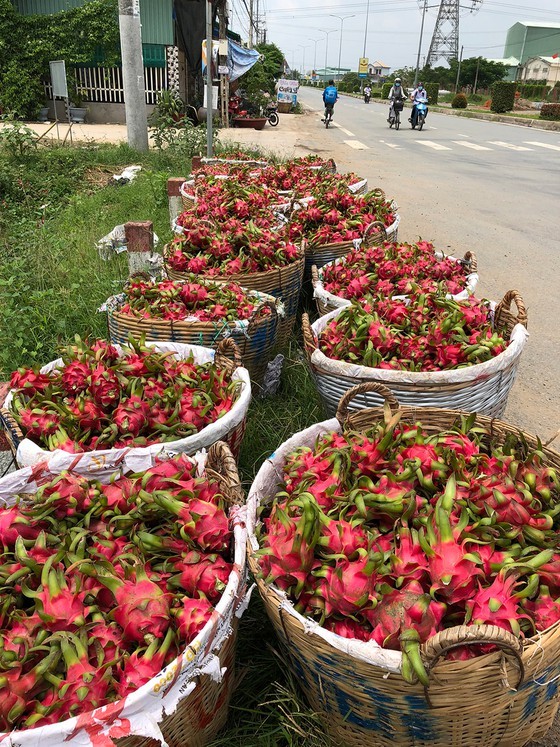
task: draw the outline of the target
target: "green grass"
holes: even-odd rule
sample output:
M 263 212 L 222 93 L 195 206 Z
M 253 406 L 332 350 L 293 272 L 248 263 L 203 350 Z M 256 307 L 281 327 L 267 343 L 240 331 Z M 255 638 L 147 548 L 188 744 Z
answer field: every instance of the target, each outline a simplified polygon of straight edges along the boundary
M 75 334 L 106 336 L 106 316 L 95 311 L 110 294 L 118 291 L 127 276 L 126 252 L 107 262 L 100 260 L 94 243 L 115 226 L 128 220 L 152 220 L 162 243 L 171 237 L 166 192 L 167 177 L 187 174 L 189 163 L 171 153 L 139 154 L 123 146 L 90 146 L 69 148 L 49 147 L 16 159 L 0 151 L 0 189 L 3 183 L 0 234 L 0 381 L 18 366 L 46 362 L 56 357 L 58 345 L 72 339 Z M 240 625 L 237 669 L 238 685 L 234 695 L 228 724 L 212 747 L 330 747 L 317 716 L 307 707 L 298 686 L 286 668 L 273 630 L 256 592 Z M 261 464 L 290 435 L 323 418 L 316 390 L 295 333 L 286 351 L 280 390 L 274 397 L 252 400 L 240 461 L 240 475 L 247 490 Z M 132 163 L 144 167 L 134 182 L 125 186 L 114 185 L 111 176 Z M 312 311 L 310 298 L 303 302 Z

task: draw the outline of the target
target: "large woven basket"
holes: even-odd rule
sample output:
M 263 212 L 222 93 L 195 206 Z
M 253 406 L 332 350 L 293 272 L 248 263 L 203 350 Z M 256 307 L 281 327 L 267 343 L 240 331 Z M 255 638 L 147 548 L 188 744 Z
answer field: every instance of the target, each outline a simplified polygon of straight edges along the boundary
M 277 299 L 268 294 L 248 291 L 258 297 L 258 306 L 249 319 L 237 322 L 210 322 L 138 318 L 120 312 L 118 307 L 112 308 L 108 304 L 108 328 L 111 341 L 123 345 L 127 342 L 129 335 L 138 338 L 144 335 L 145 339 L 167 341 L 189 344 L 193 344 L 215 349 L 220 340 L 227 338 L 233 339 L 237 345 L 241 358 L 253 381 L 260 383 L 270 358 L 270 353 L 276 345 L 279 322 Z
M 328 323 L 344 309 L 337 309 L 322 317 L 311 326 L 307 313 L 302 318 L 304 343 L 310 366 L 327 415 L 333 415 L 336 411 L 339 400 L 348 389 L 364 381 L 374 381 L 388 386 L 403 405 L 460 409 L 500 418 L 505 409 L 509 393 L 515 379 L 521 354 L 524 348 L 527 336 L 527 316 L 523 300 L 517 291 L 513 290 L 506 293 L 501 302 L 495 307 L 494 318 L 495 326 L 505 328 L 511 342 L 504 352 L 487 362 L 454 370 L 429 372 L 411 372 L 365 367 L 331 359 L 318 350 L 318 336 Z M 379 397 L 374 393 L 360 395 L 356 400 L 356 405 L 363 408 L 379 405 Z M 516 316 L 510 309 L 513 302 L 517 308 Z
M 127 699 L 48 727 L 13 733 L 8 737 L 7 744 L 46 745 L 80 744 L 86 747 L 97 744 L 114 744 L 120 747 L 159 747 L 159 740 L 135 735 L 146 733 L 145 724 L 150 721 L 152 734 L 157 723 L 169 747 L 203 747 L 212 741 L 227 719 L 230 697 L 236 684 L 235 669 L 235 651 L 239 619 L 246 597 L 246 541 L 244 496 L 235 461 L 228 447 L 221 441 L 209 448 L 207 456 L 197 455 L 197 463 L 219 480 L 221 494 L 230 507 L 229 515 L 234 534 L 234 566 L 213 617 L 178 659 L 150 681 L 147 687 L 130 695 Z M 44 466 L 21 470 L 0 481 L 1 503 L 17 492 L 29 492 L 33 483 L 37 485 L 59 474 L 65 468 L 59 465 L 50 472 Z M 106 482 L 121 465 L 109 461 L 105 466 L 100 465 L 95 478 Z M 181 698 L 175 711 L 172 704 L 177 697 Z M 213 672 L 208 665 L 213 659 L 215 664 Z M 162 705 L 169 713 L 161 712 Z
M 494 626 L 458 626 L 439 633 L 422 646 L 422 656 L 431 681 L 428 688 L 407 683 L 400 675 L 400 652 L 384 651 L 383 666 L 374 650 L 364 644 L 337 636 L 298 614 L 283 592 L 257 578 L 259 591 L 282 646 L 285 661 L 302 686 L 302 690 L 335 743 L 345 747 L 520 747 L 541 737 L 551 726 L 558 709 L 558 689 L 560 685 L 560 623 L 537 636 L 521 641 L 507 631 Z M 299 446 L 313 446 L 319 434 L 342 430 L 342 422 L 349 430 L 363 430 L 383 417 L 383 408 L 364 410 L 348 416 L 348 401 L 363 388 L 356 388 L 341 402 L 336 419 L 325 421 L 297 434 L 279 448 L 261 468 L 250 490 L 248 501 L 248 552 L 250 568 L 255 575 L 259 569 L 254 553 L 258 546 L 254 531 L 258 507 L 274 498 L 286 455 Z M 461 413 L 453 410 L 402 407 L 402 420 L 413 423 L 420 420 L 429 431 L 437 432 L 449 428 Z M 503 422 L 478 415 L 475 423 L 489 428 L 494 442 L 500 444 L 509 435 L 525 438 L 530 448 L 539 448 L 539 440 Z M 492 642 L 500 650 L 466 661 L 444 660 L 445 653 L 458 646 Z M 546 463 L 560 470 L 560 454 L 545 447 L 543 451 Z M 381 398 L 387 397 L 394 407 L 398 405 L 387 388 L 368 383 Z
M 315 299 L 318 311 L 320 315 L 324 315 L 334 310 L 348 305 L 350 301 L 340 296 L 334 294 L 326 290 L 323 285 L 324 271 L 327 266 L 325 264 L 321 269 L 314 265 L 311 269 L 311 276 Z M 453 260 L 463 265 L 466 269 L 468 273 L 465 277 L 465 288 L 463 292 L 452 297 L 458 300 L 463 299 L 474 293 L 478 282 L 478 267 L 476 255 L 472 251 L 467 251 L 462 260 L 451 256 L 447 258 Z M 343 257 L 328 265 L 334 265 L 345 262 L 345 258 Z
M 220 424 L 222 418 L 207 426 L 194 436 L 175 441 L 170 441 L 147 447 L 96 450 L 84 453 L 84 458 L 103 461 L 110 452 L 121 453 L 126 462 L 126 455 L 142 454 L 147 452 L 184 453 L 191 454 L 202 448 L 207 448 L 218 440 L 225 441 L 237 460 L 246 428 L 247 411 L 250 400 L 250 383 L 247 372 L 243 367 L 238 347 L 232 338 L 224 338 L 217 344 L 215 352 L 194 345 L 194 350 L 204 351 L 208 355 L 214 354 L 214 363 L 219 369 L 224 369 L 231 375 L 238 378 L 242 387 L 244 403 L 241 407 L 240 399 L 234 406 L 240 405 L 239 411 L 236 416 L 237 423 L 215 440 L 210 434 L 216 424 Z M 4 429 L 7 441 L 20 467 L 28 466 L 28 460 L 47 461 L 56 453 L 47 451 L 38 446 L 25 437 L 6 404 L 5 408 L 0 408 L 0 428 Z M 186 352 L 191 346 L 175 343 L 149 341 L 155 348 L 163 350 L 182 349 Z M 25 449 L 25 459 L 18 450 L 21 443 L 31 447 L 31 449 Z M 40 370 L 45 373 L 55 362 Z M 189 442 L 193 442 L 193 448 L 189 447 Z M 82 455 L 76 454 L 76 460 Z
M 314 246 L 307 243 L 306 250 L 306 256 L 305 271 L 306 277 L 311 277 L 311 266 L 321 267 L 326 264 L 334 261 L 344 256 L 354 248 L 354 241 L 347 241 L 337 243 L 325 244 Z M 385 227 L 382 222 L 376 221 L 366 227 L 364 236 L 369 234 L 369 245 L 377 245 L 385 241 L 397 242 L 398 230 L 400 220 L 400 216 L 395 213 L 395 220 L 389 227 Z
M 283 302 L 284 308 L 284 316 L 279 320 L 278 327 L 277 343 L 282 346 L 286 343 L 294 324 L 298 309 L 299 298 L 302 286 L 305 258 L 304 253 L 305 249 L 301 247 L 299 259 L 285 266 L 261 272 L 212 277 L 213 281 L 230 282 L 235 282 L 246 288 L 266 293 Z M 164 261 L 168 277 L 173 280 L 186 280 L 186 274 L 172 269 L 166 261 L 170 245 L 166 245 L 163 251 Z

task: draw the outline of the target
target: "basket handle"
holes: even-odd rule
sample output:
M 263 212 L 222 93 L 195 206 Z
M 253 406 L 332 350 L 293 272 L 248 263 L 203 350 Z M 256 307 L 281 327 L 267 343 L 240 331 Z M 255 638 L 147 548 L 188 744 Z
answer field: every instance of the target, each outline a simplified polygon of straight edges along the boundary
M 560 437 L 560 429 L 550 437 L 543 445 L 547 447 L 551 444 L 559 437 Z
M 254 310 L 249 319 L 249 323 L 247 329 L 247 334 L 250 334 L 263 312 L 266 308 L 270 309 L 272 315 L 278 317 L 278 312 L 276 304 L 271 301 L 266 300 L 261 302 L 258 307 Z
M 239 347 L 232 337 L 228 337 L 220 340 L 217 345 L 214 361 L 219 366 L 227 366 L 231 367 L 232 361 L 234 369 L 243 365 Z
M 228 445 L 222 441 L 218 441 L 211 445 L 208 451 L 208 455 L 206 467 L 207 472 L 214 473 L 227 488 L 228 495 L 224 496 L 231 505 L 242 505 L 245 501 L 245 495 L 240 483 L 239 476 L 235 459 Z
M 0 429 L 5 431 L 10 445 L 14 454 L 18 444 L 24 439 L 24 435 L 20 427 L 15 420 L 12 414 L 6 408 L 0 408 Z
M 519 323 L 526 327 L 528 319 L 525 304 L 518 290 L 511 290 L 506 293 L 501 301 L 496 308 L 495 313 L 495 323 L 499 326 L 500 322 L 500 318 L 503 311 L 509 311 L 511 307 L 512 302 L 514 302 L 517 308 L 517 323 Z
M 467 251 L 461 261 L 469 271 L 469 273 L 476 273 L 478 270 L 478 261 L 476 255 L 473 251 Z
M 369 248 L 371 246 L 377 246 L 386 241 L 387 241 L 387 233 L 385 225 L 380 221 L 375 221 L 367 225 L 364 231 L 362 244 L 365 248 Z M 373 233 L 374 234 L 373 238 L 369 235 Z
M 525 670 L 522 658 L 523 646 L 521 640 L 505 629 L 494 625 L 460 625 L 440 631 L 423 644 L 421 648 L 422 657 L 426 665 L 426 669 L 429 674 L 439 660 L 448 652 L 461 646 L 465 646 L 485 644 L 493 644 L 514 660 L 519 670 L 519 679 L 514 689 L 518 689 L 523 683 L 525 676 Z
M 340 424 L 343 426 L 349 414 L 348 409 L 351 402 L 358 395 L 369 392 L 373 392 L 377 393 L 384 398 L 385 402 L 388 402 L 392 410 L 396 411 L 400 408 L 400 404 L 394 395 L 385 385 L 372 381 L 370 382 L 363 382 L 353 387 L 344 393 L 339 402 L 336 413 L 336 417 Z
M 318 268 L 317 265 L 313 264 L 311 268 L 311 274 L 312 284 L 315 285 L 319 280 Z
M 304 346 L 309 358 L 318 347 L 316 338 L 312 329 L 308 313 L 306 312 L 302 314 L 302 330 Z
M 385 191 L 378 187 L 376 187 L 371 190 L 368 190 L 367 194 L 371 195 L 371 196 L 385 200 L 386 196 Z

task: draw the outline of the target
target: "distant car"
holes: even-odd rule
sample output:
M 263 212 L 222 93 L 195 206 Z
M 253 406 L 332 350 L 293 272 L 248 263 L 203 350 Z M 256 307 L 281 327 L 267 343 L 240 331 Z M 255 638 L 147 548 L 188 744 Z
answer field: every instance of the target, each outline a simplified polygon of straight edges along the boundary
M 451 91 L 443 89 L 439 89 L 439 94 L 447 94 L 451 93 Z

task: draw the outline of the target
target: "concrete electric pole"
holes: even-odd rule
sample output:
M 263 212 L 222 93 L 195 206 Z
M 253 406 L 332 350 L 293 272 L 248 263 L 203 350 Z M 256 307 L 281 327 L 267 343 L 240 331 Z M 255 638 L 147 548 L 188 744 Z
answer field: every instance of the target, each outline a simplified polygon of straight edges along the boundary
M 120 37 L 121 49 L 126 120 L 128 145 L 139 151 L 148 151 L 148 138 L 143 59 L 142 50 L 139 0 L 118 0 Z

